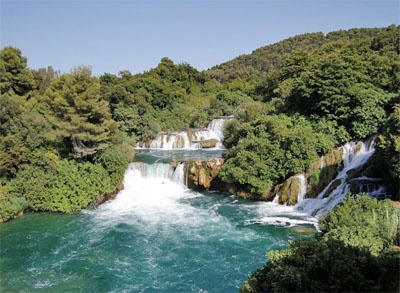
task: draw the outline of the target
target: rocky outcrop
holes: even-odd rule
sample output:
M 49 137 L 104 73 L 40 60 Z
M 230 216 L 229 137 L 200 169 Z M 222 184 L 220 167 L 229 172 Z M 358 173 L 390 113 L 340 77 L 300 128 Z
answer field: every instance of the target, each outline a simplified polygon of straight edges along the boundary
M 208 190 L 211 189 L 215 189 L 224 190 L 221 185 L 222 183 L 217 177 L 218 174 L 225 160 L 221 158 L 214 158 L 205 161 L 203 160 L 189 161 L 185 163 L 185 172 L 187 175 L 187 184 L 189 188 L 194 189 L 204 189 Z
M 310 167 L 305 171 L 305 178 L 307 183 L 306 190 L 307 197 L 315 197 L 322 192 L 325 187 L 337 176 L 340 165 L 343 159 L 343 148 L 336 148 L 324 156 L 318 157 Z M 268 198 L 271 200 L 279 194 L 278 200 L 280 204 L 295 205 L 298 201 L 298 196 L 301 191 L 302 184 L 299 176 L 292 176 L 284 181 L 284 182 L 275 186 L 269 193 Z M 333 184 L 331 188 L 336 188 L 338 184 Z M 327 197 L 330 193 L 331 190 L 326 192 Z
M 204 140 L 199 142 L 200 146 L 204 149 L 209 148 L 215 148 L 218 142 L 218 140 L 216 139 L 207 139 L 209 140 Z
M 298 196 L 301 190 L 301 182 L 300 178 L 296 177 L 291 177 L 283 183 L 278 190 L 279 198 L 279 204 L 295 205 L 298 201 Z
M 305 175 L 307 179 L 307 195 L 314 198 L 337 176 L 340 165 L 343 159 L 343 148 L 336 148 L 329 153 L 316 159 L 314 163 L 306 171 Z

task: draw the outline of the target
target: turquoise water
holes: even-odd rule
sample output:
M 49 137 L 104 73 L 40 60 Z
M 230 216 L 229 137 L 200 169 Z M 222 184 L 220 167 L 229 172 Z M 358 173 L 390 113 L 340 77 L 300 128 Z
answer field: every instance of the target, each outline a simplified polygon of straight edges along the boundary
M 0 226 L 1 261 L 0 292 L 7 292 L 166 292 L 237 292 L 240 285 L 244 283 L 250 273 L 265 264 L 267 251 L 285 247 L 288 240 L 309 237 L 315 231 L 311 224 L 304 223 L 300 226 L 294 226 L 285 220 L 277 221 L 276 214 L 284 214 L 283 220 L 291 218 L 288 207 L 280 207 L 275 204 L 246 201 L 226 193 L 200 193 L 188 190 L 180 184 L 157 176 L 143 175 L 132 165 L 125 175 L 125 188 L 114 201 L 106 203 L 95 209 L 71 215 L 55 214 L 37 214 L 27 215 Z M 273 224 L 266 219 L 270 213 Z

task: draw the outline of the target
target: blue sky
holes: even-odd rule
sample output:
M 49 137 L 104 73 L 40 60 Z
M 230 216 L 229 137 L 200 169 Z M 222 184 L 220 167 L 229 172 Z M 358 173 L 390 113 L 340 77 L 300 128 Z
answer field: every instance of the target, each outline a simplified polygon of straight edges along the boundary
M 77 0 L 63 1 L 59 0 L 45 1 L 0 0 L 1 23 L 0 30 L 0 47 L 13 46 L 19 48 L 28 59 L 28 66 L 34 69 L 50 66 L 62 72 L 69 72 L 74 66 L 91 65 L 96 76 L 106 72 L 116 74 L 121 70 L 128 70 L 134 73 L 142 72 L 157 66 L 162 57 L 168 57 L 176 63 L 187 62 L 200 71 L 229 60 L 242 54 L 247 54 L 262 46 L 274 43 L 291 36 L 308 32 L 323 32 L 360 27 L 382 27 L 400 23 L 400 0 L 394 0 L 274 0 L 244 0 L 240 1 L 218 0 L 211 1 L 189 0 L 149 0 L 145 1 L 111 0 Z

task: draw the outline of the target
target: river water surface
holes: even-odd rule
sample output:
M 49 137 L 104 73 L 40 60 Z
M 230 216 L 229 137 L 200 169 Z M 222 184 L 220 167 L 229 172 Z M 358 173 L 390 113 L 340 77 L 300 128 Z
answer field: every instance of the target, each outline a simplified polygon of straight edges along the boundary
M 287 241 L 311 236 L 315 231 L 312 220 L 296 216 L 291 208 L 275 204 L 247 201 L 226 193 L 195 192 L 187 189 L 182 182 L 183 178 L 175 174 L 170 164 L 158 163 L 149 155 L 145 155 L 151 163 L 132 163 L 126 172 L 124 181 L 125 189 L 118 194 L 117 198 L 94 209 L 71 215 L 57 214 L 31 214 L 0 226 L 1 261 L 0 292 L 157 292 L 237 292 L 250 273 L 266 263 L 265 252 L 286 247 Z

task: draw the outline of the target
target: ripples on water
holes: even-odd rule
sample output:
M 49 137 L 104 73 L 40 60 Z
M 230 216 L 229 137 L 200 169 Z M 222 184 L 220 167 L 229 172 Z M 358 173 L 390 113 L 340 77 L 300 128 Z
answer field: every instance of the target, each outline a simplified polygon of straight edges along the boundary
M 67 291 L 80 292 L 140 292 L 147 291 L 182 292 L 236 292 L 251 272 L 266 263 L 265 251 L 286 247 L 287 240 L 311 236 L 314 229 L 304 231 L 291 227 L 302 223 L 312 227 L 312 220 L 293 218 L 293 209 L 271 203 L 249 202 L 224 193 L 200 193 L 188 190 L 182 186 L 164 178 L 143 177 L 138 170 L 130 167 L 125 176 L 125 190 L 120 193 L 115 200 L 102 205 L 96 209 L 72 215 L 52 214 L 36 214 L 23 217 L 0 226 L 1 246 L 1 291 L 30 292 L 34 291 L 55 292 Z

